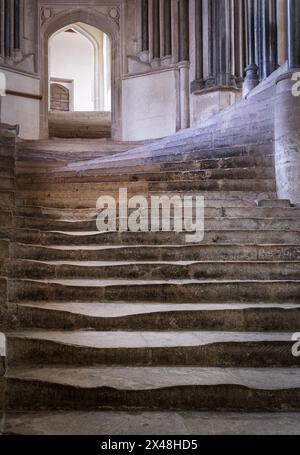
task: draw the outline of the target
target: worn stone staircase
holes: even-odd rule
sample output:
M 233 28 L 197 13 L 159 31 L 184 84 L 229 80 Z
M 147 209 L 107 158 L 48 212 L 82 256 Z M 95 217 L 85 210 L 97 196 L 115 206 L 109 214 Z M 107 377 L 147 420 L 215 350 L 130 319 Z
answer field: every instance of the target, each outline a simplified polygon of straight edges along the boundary
M 113 159 L 88 155 L 86 160 L 60 156 L 57 162 L 48 157 L 42 167 L 44 150 L 37 150 L 29 156 L 20 149 L 18 158 L 16 231 L 13 247 L 13 260 L 9 266 L 10 303 L 16 306 L 20 327 L 7 335 L 6 410 L 43 409 L 146 409 L 150 410 L 167 409 L 288 411 L 300 409 L 299 359 L 292 355 L 292 335 L 300 327 L 300 209 L 276 198 L 273 158 L 268 147 L 261 150 L 240 146 L 233 149 L 186 150 L 180 154 L 165 154 L 156 159 L 145 158 L 143 162 L 130 157 L 130 152 L 120 153 Z M 185 233 L 165 232 L 132 233 L 124 232 L 99 233 L 96 229 L 96 200 L 101 194 L 117 196 L 120 187 L 128 189 L 129 195 L 199 193 L 205 196 L 205 238 L 200 244 L 185 244 Z

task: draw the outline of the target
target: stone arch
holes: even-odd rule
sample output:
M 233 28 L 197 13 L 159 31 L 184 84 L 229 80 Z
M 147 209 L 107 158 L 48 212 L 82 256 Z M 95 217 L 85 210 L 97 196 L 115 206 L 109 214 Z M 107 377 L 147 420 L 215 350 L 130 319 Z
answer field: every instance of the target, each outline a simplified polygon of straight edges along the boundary
M 122 88 L 121 79 L 121 47 L 119 27 L 115 20 L 93 9 L 84 10 L 82 9 L 74 10 L 53 15 L 41 26 L 41 83 L 43 96 L 41 110 L 41 118 L 40 125 L 41 137 L 48 137 L 48 108 L 49 92 L 48 75 L 49 71 L 48 62 L 48 44 L 49 38 L 59 30 L 76 23 L 80 22 L 98 28 L 110 37 L 112 59 L 111 64 L 112 120 L 112 139 L 121 139 L 121 134 L 122 130 L 121 121 L 122 115 L 121 111 L 122 103 L 121 105 L 122 96 L 121 92 Z

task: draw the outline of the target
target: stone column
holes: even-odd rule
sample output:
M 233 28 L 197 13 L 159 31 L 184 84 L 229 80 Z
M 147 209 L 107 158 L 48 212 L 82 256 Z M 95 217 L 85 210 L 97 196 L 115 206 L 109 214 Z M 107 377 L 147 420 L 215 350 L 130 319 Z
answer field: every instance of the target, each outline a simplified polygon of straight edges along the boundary
M 261 57 L 261 79 L 265 79 L 270 73 L 269 49 L 269 0 L 261 0 Z
M 20 0 L 14 0 L 14 49 L 20 49 Z
M 276 4 L 276 0 L 261 0 L 261 63 L 262 61 L 261 70 L 261 79 L 267 78 L 277 67 L 278 62 L 277 43 L 277 21 Z
M 189 0 L 179 0 L 179 61 L 189 61 Z
M 11 53 L 11 47 L 10 43 L 11 39 L 11 20 L 10 22 L 11 14 L 11 1 L 9 0 L 5 0 L 4 9 L 4 51 L 5 57 L 10 57 Z
M 299 0 L 288 0 L 288 55 L 289 67 L 293 69 L 294 68 L 300 68 L 300 4 Z
M 4 56 L 5 52 L 5 48 L 4 44 L 5 38 L 5 6 L 3 1 L 1 1 L 0 4 L 0 55 L 3 56 Z
M 142 51 L 144 52 L 149 51 L 149 7 L 148 0 L 142 0 L 142 12 L 141 10 L 142 16 Z
M 179 0 L 179 64 L 180 96 L 180 123 L 181 129 L 189 128 L 190 124 L 190 116 L 189 93 L 190 84 L 189 77 L 190 62 L 189 61 L 190 57 L 189 50 L 189 0 Z
M 300 31 L 299 27 L 300 21 L 300 4 L 299 0 L 288 0 L 287 12 L 288 18 L 288 52 L 289 72 L 281 76 L 277 81 L 277 96 L 275 104 L 275 157 L 276 179 L 278 198 L 289 199 L 292 203 L 300 206 L 300 127 L 300 89 L 296 87 L 296 81 L 300 79 Z
M 246 64 L 245 39 L 244 16 L 245 12 L 244 1 L 238 0 L 234 0 L 233 5 L 234 3 L 234 74 L 236 78 L 236 83 L 239 88 L 243 87 L 242 86 L 244 77 L 243 77 Z
M 215 29 L 215 0 L 208 0 L 208 40 L 207 44 L 208 50 L 208 76 L 205 82 L 206 89 L 215 85 L 216 79 L 215 57 L 216 49 L 215 42 L 216 44 Z
M 218 45 L 217 43 L 218 49 L 217 56 L 218 54 L 217 65 L 217 79 L 218 85 L 223 86 L 229 86 L 231 82 L 231 61 L 230 57 L 231 45 L 231 22 L 230 5 L 229 0 L 218 0 L 218 7 L 216 11 L 216 26 L 218 29 Z
M 10 23 L 10 57 L 13 57 L 14 47 L 14 7 L 14 0 L 6 0 L 10 2 L 10 15 L 9 19 Z
M 196 76 L 195 81 L 192 82 L 191 87 L 192 92 L 203 89 L 205 85 L 204 83 L 203 64 L 203 4 L 202 0 L 195 0 L 195 58 Z
M 255 61 L 255 27 L 254 4 L 254 0 L 247 0 L 247 28 L 248 50 L 248 65 L 245 70 L 246 72 L 246 77 L 244 83 L 243 90 L 243 94 L 245 98 L 248 95 L 250 91 L 258 85 L 259 81 L 258 71 L 258 67 Z
M 160 57 L 160 1 L 158 0 L 153 0 L 152 5 L 153 10 L 152 11 L 152 20 L 153 26 L 152 30 L 153 36 L 153 59 L 159 59 Z
M 287 46 L 288 48 L 287 41 L 287 0 L 277 0 L 277 18 L 278 40 L 278 62 L 280 66 L 288 59 L 287 52 Z
M 277 4 L 276 0 L 269 0 L 269 35 L 270 57 L 270 74 L 275 71 L 278 67 L 278 39 L 277 16 Z
M 164 0 L 164 56 L 171 56 L 172 54 L 172 39 L 171 18 L 171 0 Z

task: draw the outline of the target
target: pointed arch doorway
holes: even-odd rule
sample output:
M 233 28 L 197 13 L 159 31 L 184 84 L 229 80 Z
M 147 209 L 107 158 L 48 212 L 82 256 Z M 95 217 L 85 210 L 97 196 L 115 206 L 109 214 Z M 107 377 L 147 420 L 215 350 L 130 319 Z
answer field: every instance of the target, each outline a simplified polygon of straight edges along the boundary
M 114 140 L 120 140 L 122 128 L 121 123 L 121 101 L 122 97 L 121 92 L 121 56 L 120 33 L 119 27 L 115 20 L 97 11 L 91 11 L 77 10 L 66 13 L 60 13 L 51 15 L 41 27 L 41 79 L 43 98 L 41 102 L 40 131 L 41 138 L 45 138 L 49 136 L 49 117 L 50 95 L 49 72 L 50 55 L 49 54 L 49 40 L 61 30 L 68 30 L 68 26 L 78 26 L 79 31 L 82 32 L 85 26 L 97 29 L 108 36 L 110 44 L 110 86 L 111 124 L 111 135 Z M 95 80 L 94 89 L 99 94 L 99 80 Z M 100 107 L 100 99 L 94 99 L 95 106 Z

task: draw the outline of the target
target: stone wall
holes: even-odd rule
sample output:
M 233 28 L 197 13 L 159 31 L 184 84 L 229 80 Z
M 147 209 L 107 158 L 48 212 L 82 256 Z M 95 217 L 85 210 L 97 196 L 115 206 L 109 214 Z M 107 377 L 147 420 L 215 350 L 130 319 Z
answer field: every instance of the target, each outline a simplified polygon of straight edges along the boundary
M 15 200 L 15 162 L 16 136 L 18 133 L 18 128 L 4 124 L 0 124 L 0 210 L 0 330 L 4 328 L 9 322 L 8 307 L 8 283 L 6 270 L 6 266 L 10 256 L 10 245 L 13 234 L 13 223 Z
M 40 123 L 39 119 L 40 113 L 40 79 L 35 75 L 23 74 L 7 69 L 1 68 L 1 72 L 6 76 L 7 90 L 6 96 L 3 96 L 1 100 L 1 111 L 0 122 L 7 124 L 20 124 L 20 137 L 24 139 L 38 139 L 40 132 Z
M 157 71 L 150 74 L 145 74 L 133 77 L 129 77 L 123 80 L 123 132 L 122 136 L 124 140 L 142 140 L 146 138 L 153 139 L 163 137 L 175 133 L 177 130 L 179 112 L 176 91 L 179 76 L 178 72 L 175 68 L 174 70 Z

